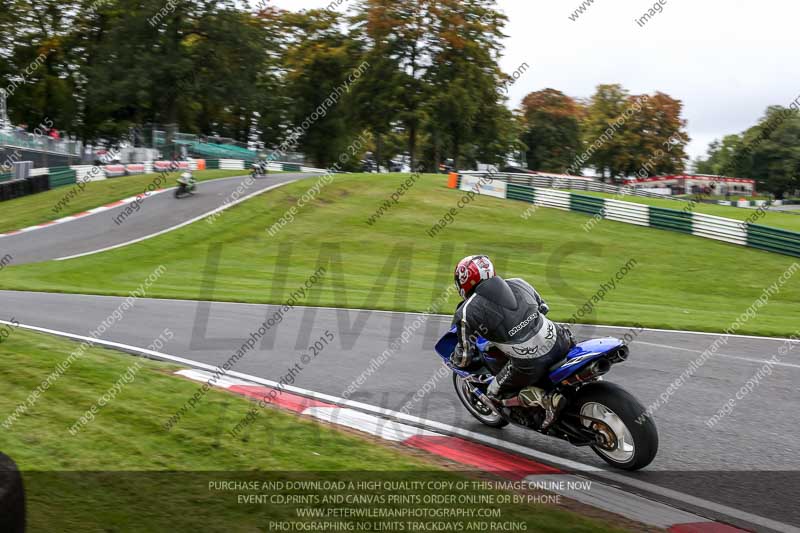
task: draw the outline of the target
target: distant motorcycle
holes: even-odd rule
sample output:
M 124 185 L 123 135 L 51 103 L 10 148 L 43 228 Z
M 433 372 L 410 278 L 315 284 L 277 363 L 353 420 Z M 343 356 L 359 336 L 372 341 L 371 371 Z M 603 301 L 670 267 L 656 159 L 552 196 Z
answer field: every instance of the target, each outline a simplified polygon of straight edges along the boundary
M 554 423 L 542 433 L 565 440 L 576 446 L 588 446 L 610 465 L 625 470 L 636 470 L 647 466 L 655 457 L 658 447 L 658 435 L 655 423 L 639 401 L 621 387 L 601 380 L 602 376 L 611 370 L 612 366 L 628 359 L 629 349 L 620 339 L 608 337 L 578 343 L 566 356 L 564 360 L 551 367 L 549 375 L 535 385 L 548 389 L 555 389 L 563 395 L 568 402 Z M 436 344 L 435 350 L 453 372 L 453 381 L 458 398 L 474 417 L 487 426 L 501 428 L 509 423 L 539 432 L 545 414 L 534 393 L 528 388 L 522 389 L 518 395 L 495 404 L 486 394 L 487 386 L 508 360 L 505 354 L 480 337 L 474 343 L 480 355 L 480 362 L 464 370 L 453 366 L 449 359 L 457 344 L 456 328 L 452 327 Z
M 251 177 L 255 179 L 255 178 L 264 177 L 268 175 L 268 164 L 265 162 L 255 162 L 252 166 L 251 173 Z
M 180 198 L 193 195 L 196 189 L 196 181 L 191 172 L 183 172 L 177 181 L 177 187 L 174 194 L 176 198 Z

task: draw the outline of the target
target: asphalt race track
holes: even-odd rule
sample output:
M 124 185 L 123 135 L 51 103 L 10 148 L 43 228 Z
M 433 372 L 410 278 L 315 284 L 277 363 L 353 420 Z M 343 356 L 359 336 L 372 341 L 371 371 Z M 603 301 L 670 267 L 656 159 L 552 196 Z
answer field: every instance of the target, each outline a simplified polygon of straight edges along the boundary
M 796 406 L 800 362 L 792 349 L 778 359 L 782 363 L 710 430 L 705 423 L 786 343 L 782 340 L 730 337 L 727 344 L 676 391 L 654 414 L 661 438 L 658 458 L 647 469 L 627 476 L 789 524 L 800 525 L 800 477 L 796 438 L 800 418 Z M 336 337 L 332 345 L 300 370 L 293 385 L 339 397 L 418 315 L 398 313 L 297 307 L 235 366 L 235 370 L 279 382 L 300 359 L 300 354 L 328 328 Z M 176 334 L 163 352 L 214 365 L 222 365 L 277 307 L 247 304 L 141 299 L 101 338 L 144 348 L 167 327 Z M 712 335 L 644 330 L 631 344 L 631 359 L 613 368 L 607 379 L 624 386 L 648 406 L 718 337 Z M 442 365 L 431 348 L 439 333 L 447 329 L 449 318 L 433 315 L 402 348 L 365 380 L 351 399 L 399 411 Z M 76 295 L 0 291 L 0 309 L 11 310 L 19 322 L 85 336 L 121 305 L 122 298 Z M 598 467 L 605 465 L 593 452 L 516 428 L 490 429 L 473 420 L 457 401 L 449 376 L 439 380 L 435 390 L 411 406 L 411 414 L 496 436 L 548 453 Z M 625 333 L 627 329 L 584 327 L 575 328 L 578 339 Z
M 44 261 L 80 254 L 113 246 L 160 232 L 221 207 L 239 187 L 243 186 L 243 195 L 248 195 L 274 186 L 314 175 L 282 173 L 256 179 L 250 186 L 243 185 L 248 178 L 244 176 L 199 182 L 195 195 L 177 201 L 170 190 L 142 199 L 139 211 L 134 211 L 117 225 L 114 221 L 128 206 L 122 206 L 63 224 L 0 238 L 0 251 L 13 257 L 16 264 Z
M 670 503 L 670 498 L 647 489 L 644 482 L 794 526 L 800 526 L 800 451 L 797 383 L 800 378 L 800 344 L 769 338 L 726 337 L 727 343 L 678 388 L 667 389 L 718 337 L 712 334 L 644 330 L 631 343 L 631 359 L 614 367 L 606 379 L 624 386 L 647 406 L 665 397 L 654 413 L 660 436 L 660 449 L 656 461 L 643 471 L 614 478 L 628 489 Z M 350 399 L 397 411 L 407 405 L 410 414 L 491 435 L 553 455 L 601 468 L 606 464 L 589 449 L 582 449 L 517 428 L 489 429 L 472 418 L 456 399 L 450 376 L 435 377 L 442 363 L 431 347 L 449 325 L 449 317 L 432 315 L 382 366 L 372 363 L 420 314 L 299 307 L 292 310 L 233 368 L 237 371 L 280 382 L 312 343 L 330 329 L 335 341 L 301 369 L 290 384 L 339 397 L 363 375 Z M 172 300 L 140 299 L 100 338 L 145 348 L 168 327 L 175 335 L 163 352 L 217 366 L 228 360 L 255 330 L 277 310 L 276 306 Z M 67 223 L 0 239 L 0 251 L 12 255 L 15 264 L 53 259 L 94 251 L 152 235 L 217 209 L 246 178 L 240 177 L 199 183 L 198 195 L 177 202 L 169 191 L 146 199 L 140 210 L 118 227 L 112 220 L 124 206 Z M 86 336 L 119 307 L 124 298 L 81 295 L 0 291 L 0 319 L 16 318 L 20 323 Z M 305 174 L 277 174 L 255 181 L 245 195 L 310 175 Z M 578 339 L 625 334 L 629 329 L 584 326 L 574 328 Z M 767 375 L 737 400 L 736 393 L 775 355 Z M 685 502 L 671 503 L 716 519 L 731 520 L 722 510 L 698 509 Z M 732 398 L 736 407 L 710 428 L 706 422 Z M 413 397 L 427 382 L 430 391 L 414 402 Z

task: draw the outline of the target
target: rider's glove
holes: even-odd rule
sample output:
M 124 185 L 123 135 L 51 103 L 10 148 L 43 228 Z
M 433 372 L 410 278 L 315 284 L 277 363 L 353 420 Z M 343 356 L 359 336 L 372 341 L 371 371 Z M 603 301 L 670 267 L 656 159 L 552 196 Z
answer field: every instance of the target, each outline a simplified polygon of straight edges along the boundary
M 473 350 L 475 349 L 470 346 L 466 349 L 459 343 L 456 347 L 450 358 L 450 362 L 455 366 L 459 368 L 465 368 L 469 366 L 473 359 Z

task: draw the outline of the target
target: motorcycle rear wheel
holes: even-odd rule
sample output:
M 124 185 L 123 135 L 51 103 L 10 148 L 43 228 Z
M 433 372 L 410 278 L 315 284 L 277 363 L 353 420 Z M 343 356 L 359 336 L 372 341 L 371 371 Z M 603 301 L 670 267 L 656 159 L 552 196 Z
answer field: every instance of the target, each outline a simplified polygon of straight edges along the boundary
M 642 404 L 632 395 L 619 386 L 606 382 L 596 382 L 581 388 L 569 409 L 574 413 L 602 421 L 598 423 L 584 418 L 580 419 L 582 425 L 603 435 L 606 445 L 596 445 L 590 446 L 605 462 L 614 467 L 626 470 L 638 470 L 650 464 L 655 457 L 658 450 L 658 435 L 655 423 Z
M 471 415 L 484 424 L 490 427 L 499 428 L 504 427 L 510 423 L 499 415 L 495 415 L 490 408 L 484 405 L 470 390 L 469 385 L 466 380 L 457 374 L 453 372 L 453 382 L 458 398 Z

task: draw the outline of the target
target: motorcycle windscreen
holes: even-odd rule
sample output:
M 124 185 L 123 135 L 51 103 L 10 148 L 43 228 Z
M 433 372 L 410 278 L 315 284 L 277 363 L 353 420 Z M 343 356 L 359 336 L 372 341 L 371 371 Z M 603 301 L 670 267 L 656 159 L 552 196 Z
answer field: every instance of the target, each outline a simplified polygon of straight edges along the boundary
M 593 361 L 614 350 L 624 344 L 621 340 L 611 337 L 594 339 L 578 343 L 567 355 L 567 360 L 558 368 L 549 374 L 549 379 L 554 383 L 558 383 L 578 372 L 584 368 Z

